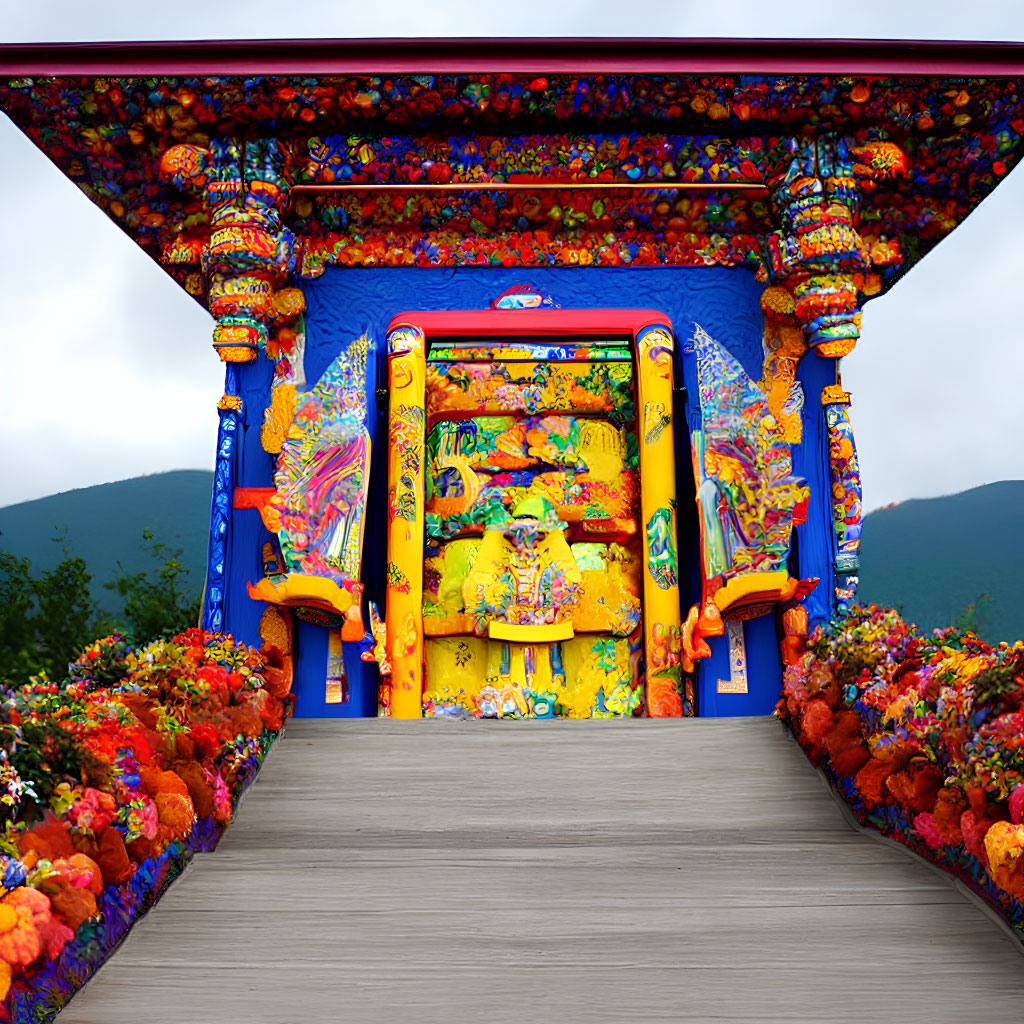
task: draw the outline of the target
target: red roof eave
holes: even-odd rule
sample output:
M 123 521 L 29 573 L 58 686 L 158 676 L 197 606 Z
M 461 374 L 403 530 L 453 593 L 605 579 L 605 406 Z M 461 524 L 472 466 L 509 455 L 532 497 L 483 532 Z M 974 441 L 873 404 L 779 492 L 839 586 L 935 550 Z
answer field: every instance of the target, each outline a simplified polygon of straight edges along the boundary
M 928 75 L 1005 77 L 1024 75 L 1024 43 L 880 40 L 650 39 L 589 38 L 573 39 L 447 39 L 260 40 L 15 44 L 0 44 L 0 77 L 187 75 L 288 75 L 404 73 L 514 73 L 831 74 L 866 76 Z

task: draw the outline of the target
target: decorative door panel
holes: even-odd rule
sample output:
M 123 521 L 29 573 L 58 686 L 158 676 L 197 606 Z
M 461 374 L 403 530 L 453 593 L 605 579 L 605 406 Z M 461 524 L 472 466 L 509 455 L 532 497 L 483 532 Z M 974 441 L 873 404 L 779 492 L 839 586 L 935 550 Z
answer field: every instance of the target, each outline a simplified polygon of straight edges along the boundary
M 664 317 L 651 311 L 500 310 L 483 313 L 411 313 L 395 319 L 389 332 L 390 382 L 388 649 L 393 670 L 390 708 L 395 716 L 578 717 L 684 713 L 690 702 L 679 675 L 680 624 L 675 536 L 674 451 L 671 423 L 671 332 Z

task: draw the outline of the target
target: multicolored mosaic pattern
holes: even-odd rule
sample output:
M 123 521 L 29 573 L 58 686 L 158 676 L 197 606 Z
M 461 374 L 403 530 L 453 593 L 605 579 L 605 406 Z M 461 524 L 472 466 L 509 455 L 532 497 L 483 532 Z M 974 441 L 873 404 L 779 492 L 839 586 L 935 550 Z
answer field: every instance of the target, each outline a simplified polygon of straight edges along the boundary
M 856 214 L 868 252 L 891 249 L 882 265 L 886 284 L 957 225 L 1018 161 L 1024 129 L 1024 94 L 1017 79 L 872 79 L 826 75 L 474 75 L 8 79 L 0 85 L 0 104 L 56 164 L 141 245 L 200 295 L 199 254 L 210 239 L 211 213 L 200 198 L 159 181 L 153 170 L 174 144 L 209 150 L 223 140 L 272 136 L 277 140 L 277 165 L 260 178 L 281 180 L 287 219 L 298 235 L 294 256 L 304 273 L 316 273 L 327 264 L 592 263 L 752 264 L 758 260 L 769 230 L 766 194 L 646 192 L 624 198 L 614 193 L 457 193 L 434 196 L 287 193 L 288 186 L 371 183 L 458 184 L 551 182 L 636 185 L 769 183 L 785 173 L 792 140 L 812 134 L 849 157 L 818 161 L 821 175 L 857 182 Z M 203 157 L 184 160 L 201 172 Z M 523 134 L 504 135 L 511 123 Z
M 698 326 L 693 338 L 698 367 L 702 429 L 693 436 L 695 473 L 699 482 L 697 500 L 701 510 L 705 578 L 730 577 L 749 571 L 771 572 L 783 566 L 788 555 L 794 518 L 804 513 L 810 495 L 803 481 L 793 476 L 790 446 L 783 440 L 779 422 L 771 415 L 764 392 L 750 379 L 738 361 Z

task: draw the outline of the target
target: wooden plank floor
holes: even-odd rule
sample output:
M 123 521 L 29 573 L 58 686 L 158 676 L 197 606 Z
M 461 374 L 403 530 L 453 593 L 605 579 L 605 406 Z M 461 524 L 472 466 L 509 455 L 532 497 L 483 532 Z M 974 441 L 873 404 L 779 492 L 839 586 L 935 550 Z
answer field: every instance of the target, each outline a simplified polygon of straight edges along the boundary
M 200 857 L 59 1019 L 62 1024 L 284 1024 L 339 1020 L 361 1024 L 524 1024 L 669 1021 L 1014 1022 L 1024 1019 L 1024 959 L 1004 933 L 936 873 L 895 849 L 852 831 L 802 755 L 774 719 L 597 722 L 293 721 L 274 750 L 218 852 Z

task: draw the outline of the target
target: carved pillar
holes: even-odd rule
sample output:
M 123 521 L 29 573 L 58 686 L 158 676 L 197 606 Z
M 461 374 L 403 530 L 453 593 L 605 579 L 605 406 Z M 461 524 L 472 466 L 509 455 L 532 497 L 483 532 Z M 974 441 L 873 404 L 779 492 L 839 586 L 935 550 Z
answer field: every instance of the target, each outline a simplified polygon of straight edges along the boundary
M 275 291 L 285 283 L 292 269 L 291 233 L 283 227 L 282 214 L 289 200 L 283 153 L 275 138 L 254 141 L 213 140 L 208 148 L 186 145 L 174 145 L 163 154 L 159 172 L 164 181 L 203 197 L 208 217 L 207 231 L 200 255 L 206 286 L 207 304 L 216 321 L 213 345 L 224 362 L 248 362 L 265 350 L 275 312 Z M 195 258 L 195 248 L 178 244 L 166 260 Z
M 390 713 L 394 718 L 419 718 L 422 714 L 423 661 L 424 641 L 422 633 L 425 472 L 425 342 L 423 332 L 411 325 L 393 328 L 388 337 L 390 406 L 389 411 L 389 436 L 388 575 L 386 617 L 387 659 L 391 667 Z
M 637 335 L 637 385 L 638 407 L 643 410 L 643 428 L 638 439 L 641 475 L 641 507 L 646 569 L 643 581 L 647 700 L 648 713 L 653 717 L 692 716 L 695 705 L 692 678 L 681 678 L 681 628 L 678 559 L 676 549 L 676 495 L 674 431 L 664 427 L 672 411 L 672 373 L 674 340 L 669 330 L 653 325 Z
M 811 348 L 820 356 L 838 359 L 852 351 L 860 337 L 861 307 L 867 299 L 881 292 L 885 280 L 902 262 L 897 242 L 862 234 L 859 219 L 860 193 L 906 174 L 910 162 L 898 146 L 882 139 L 852 146 L 845 138 L 794 139 L 788 166 L 768 181 L 777 229 L 767 238 L 763 262 L 769 284 L 761 299 L 765 316 L 763 390 L 788 443 L 801 441 L 801 412 L 804 400 L 795 372 L 800 359 Z M 830 447 L 830 468 L 837 582 L 836 593 L 840 606 L 852 599 L 856 585 L 856 547 L 859 542 L 860 486 L 851 426 L 845 408 L 850 398 L 838 388 L 827 388 L 822 396 Z
M 282 226 L 282 213 L 288 197 L 283 158 L 276 139 L 255 141 L 213 140 L 207 148 L 191 145 L 174 145 L 162 155 L 159 171 L 162 181 L 202 198 L 206 220 L 184 226 L 162 259 L 188 280 L 190 293 L 203 296 L 216 321 L 212 344 L 227 366 L 224 395 L 219 404 L 220 421 L 211 516 L 211 532 L 204 619 L 206 629 L 224 628 L 230 519 L 236 496 L 236 457 L 244 419 L 236 364 L 250 361 L 267 348 L 270 324 L 281 317 L 282 306 L 291 313 L 295 302 L 277 302 L 275 292 L 288 278 L 291 260 L 290 234 Z
M 219 632 L 223 627 L 228 570 L 228 536 L 234 486 L 235 464 L 239 439 L 242 429 L 242 399 L 238 393 L 237 374 L 235 366 L 229 366 L 226 373 L 225 392 L 218 404 L 219 423 L 211 511 L 211 525 L 208 549 L 207 573 L 203 604 L 203 629 Z
M 862 513 L 861 506 L 861 482 L 855 441 L 848 411 L 851 398 L 839 385 L 824 388 L 821 399 L 825 412 L 828 443 L 834 543 L 834 561 L 836 573 L 835 595 L 837 606 L 842 610 L 851 602 L 856 593 Z
M 852 147 L 845 139 L 825 138 L 793 140 L 790 161 L 785 170 L 768 179 L 772 209 L 778 228 L 767 237 L 763 260 L 769 284 L 761 300 L 765 316 L 765 375 L 762 383 L 771 404 L 782 410 L 786 397 L 790 398 L 789 412 L 796 415 L 795 423 L 787 424 L 788 440 L 799 441 L 798 406 L 791 397 L 796 365 L 808 347 L 825 357 L 840 357 L 852 351 L 860 335 L 862 302 L 881 291 L 884 276 L 900 265 L 899 243 L 861 235 L 859 221 L 860 192 L 876 187 L 882 180 L 904 176 L 910 163 L 897 145 L 882 140 Z

